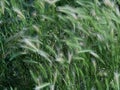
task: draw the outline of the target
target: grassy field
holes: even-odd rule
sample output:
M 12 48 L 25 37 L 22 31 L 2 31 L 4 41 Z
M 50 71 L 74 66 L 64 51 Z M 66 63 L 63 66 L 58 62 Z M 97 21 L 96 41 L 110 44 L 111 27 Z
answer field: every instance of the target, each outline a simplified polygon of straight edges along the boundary
M 120 90 L 120 13 L 118 4 L 120 4 L 120 0 L 0 0 L 0 90 Z

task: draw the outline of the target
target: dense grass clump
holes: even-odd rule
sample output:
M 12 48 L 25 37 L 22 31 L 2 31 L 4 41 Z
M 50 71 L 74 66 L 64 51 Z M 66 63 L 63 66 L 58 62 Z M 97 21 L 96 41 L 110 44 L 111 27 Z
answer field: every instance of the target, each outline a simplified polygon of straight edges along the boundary
M 16 90 L 41 90 L 39 89 L 46 90 L 120 90 L 120 70 L 119 72 L 120 66 L 120 21 L 119 0 L 57 0 L 1 0 L 0 3 L 0 89 Z

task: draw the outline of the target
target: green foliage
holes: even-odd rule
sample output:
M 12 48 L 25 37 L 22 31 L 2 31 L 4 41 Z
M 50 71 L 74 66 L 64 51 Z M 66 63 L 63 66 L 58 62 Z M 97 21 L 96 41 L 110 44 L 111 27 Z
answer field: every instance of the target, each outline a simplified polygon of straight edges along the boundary
M 102 1 L 98 0 L 1 0 L 0 3 L 0 89 L 17 90 L 42 90 L 103 90 L 120 90 L 120 78 L 119 80 L 120 72 L 120 44 L 119 46 L 120 38 L 120 14 L 118 6 L 119 1 L 105 0 Z

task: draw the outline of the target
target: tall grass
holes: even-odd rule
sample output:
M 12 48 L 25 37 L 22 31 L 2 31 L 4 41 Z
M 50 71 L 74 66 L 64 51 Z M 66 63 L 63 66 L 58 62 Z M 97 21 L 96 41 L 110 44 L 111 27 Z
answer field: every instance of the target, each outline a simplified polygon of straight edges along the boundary
M 120 72 L 120 47 L 119 43 L 120 39 L 120 22 L 119 1 L 111 0 L 102 0 L 104 1 L 96 0 L 36 0 L 1 0 L 0 3 L 0 89 L 17 90 L 42 90 L 103 90 L 120 90 L 120 78 L 119 80 Z

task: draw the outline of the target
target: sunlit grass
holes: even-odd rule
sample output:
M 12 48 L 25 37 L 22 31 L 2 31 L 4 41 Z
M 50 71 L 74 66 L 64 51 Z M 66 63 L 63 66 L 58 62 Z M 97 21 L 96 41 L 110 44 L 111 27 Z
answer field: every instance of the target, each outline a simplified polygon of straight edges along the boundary
M 0 89 L 17 90 L 21 89 L 26 90 L 62 90 L 120 90 L 120 70 L 120 44 L 119 46 L 120 38 L 120 22 L 119 1 L 105 0 L 102 1 L 98 0 L 36 0 L 27 0 L 29 1 L 21 0 L 11 0 L 9 1 L 5 0 L 1 0 L 0 3 Z

